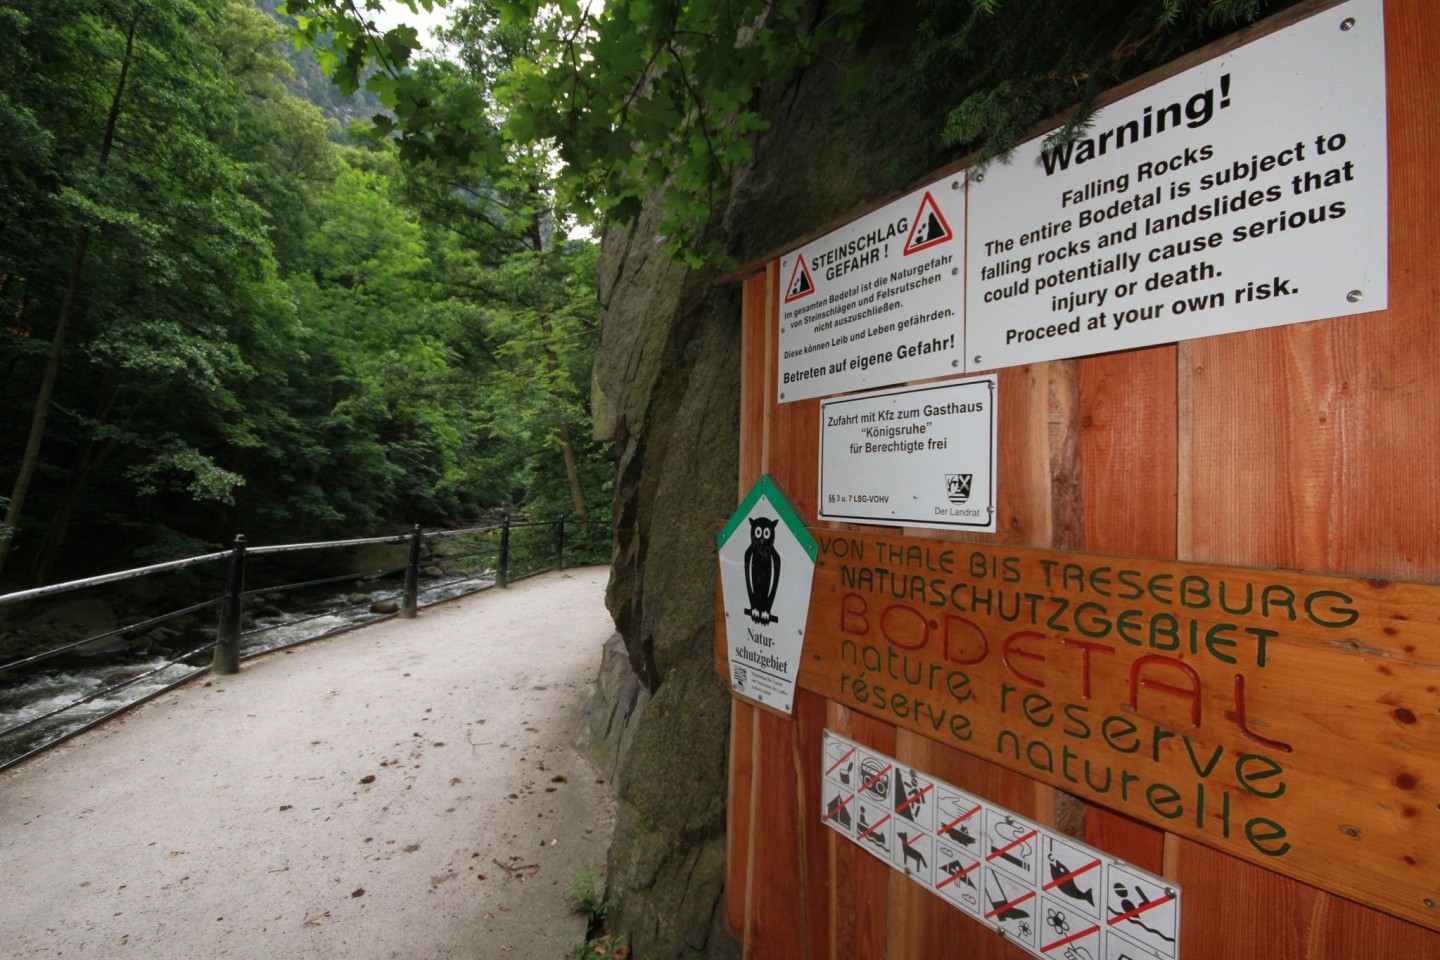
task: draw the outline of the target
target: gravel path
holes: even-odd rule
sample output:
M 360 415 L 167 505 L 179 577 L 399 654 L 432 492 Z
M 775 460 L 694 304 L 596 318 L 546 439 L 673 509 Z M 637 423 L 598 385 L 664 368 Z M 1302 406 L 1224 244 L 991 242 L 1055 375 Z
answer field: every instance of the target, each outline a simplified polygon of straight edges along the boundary
M 548 574 L 423 610 L 415 621 L 395 620 L 247 662 L 232 678 L 201 678 L 0 776 L 0 913 L 7 957 L 282 958 L 498 958 L 558 960 L 583 938 L 584 925 L 565 901 L 571 878 L 603 864 L 613 822 L 613 799 L 574 745 L 577 718 L 613 626 L 602 602 L 607 568 L 593 567 Z

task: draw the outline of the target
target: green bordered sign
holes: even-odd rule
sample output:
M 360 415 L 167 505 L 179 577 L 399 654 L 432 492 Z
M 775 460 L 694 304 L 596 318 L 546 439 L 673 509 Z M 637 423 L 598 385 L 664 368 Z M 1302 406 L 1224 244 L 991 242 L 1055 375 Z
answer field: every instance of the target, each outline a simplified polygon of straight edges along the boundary
M 732 692 L 787 714 L 791 712 L 800 663 L 818 546 L 769 474 L 758 480 L 717 537 Z

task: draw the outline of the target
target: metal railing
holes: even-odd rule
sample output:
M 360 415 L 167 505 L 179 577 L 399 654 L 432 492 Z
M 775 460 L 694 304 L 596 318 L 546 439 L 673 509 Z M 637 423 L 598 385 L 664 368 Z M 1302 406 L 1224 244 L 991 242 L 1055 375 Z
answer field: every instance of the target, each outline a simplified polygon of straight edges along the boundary
M 50 668 L 61 673 L 113 646 L 127 649 L 170 625 L 200 640 L 164 650 L 159 662 L 89 690 L 51 709 L 32 710 L 19 722 L 0 723 L 0 771 L 162 694 L 208 670 L 219 675 L 235 673 L 244 659 L 331 636 L 390 617 L 415 618 L 420 608 L 494 586 L 500 587 L 545 570 L 609 561 L 609 520 L 528 520 L 505 517 L 498 524 L 425 532 L 416 524 L 408 534 L 352 540 L 251 547 L 240 535 L 229 550 L 27 590 L 0 596 L 0 689 Z M 14 610 L 81 591 L 102 589 L 135 580 L 169 575 L 189 579 L 159 589 L 201 594 L 220 585 L 219 593 L 168 611 L 153 613 L 119 627 L 39 649 L 17 649 L 5 629 Z M 337 566 L 333 552 L 393 546 L 402 563 L 246 589 L 246 581 L 259 559 L 275 557 L 277 566 L 287 571 L 296 567 L 295 554 L 322 552 Z M 311 593 L 349 581 L 369 588 L 340 606 L 333 603 L 267 624 L 251 623 L 246 601 Z M 111 709 L 72 723 L 56 720 L 84 705 L 110 698 L 154 678 L 151 689 Z M 298 627 L 315 622 L 320 628 L 297 639 L 264 640 L 266 634 Z M 6 749 L 17 737 L 40 727 L 59 732 L 31 737 L 19 748 Z M 218 607 L 213 631 L 197 621 L 196 615 Z M 218 562 L 227 561 L 222 578 Z

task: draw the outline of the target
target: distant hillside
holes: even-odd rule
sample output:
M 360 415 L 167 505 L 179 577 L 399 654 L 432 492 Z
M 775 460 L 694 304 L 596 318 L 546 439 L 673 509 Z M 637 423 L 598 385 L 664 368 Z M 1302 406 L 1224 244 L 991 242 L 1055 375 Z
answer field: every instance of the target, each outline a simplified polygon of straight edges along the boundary
M 294 95 L 318 106 L 325 115 L 338 121 L 342 128 L 356 120 L 367 121 L 376 113 L 389 113 L 374 95 L 362 89 L 347 97 L 342 95 L 321 69 L 312 51 L 306 48 L 297 51 L 289 41 L 277 44 L 294 69 L 294 76 L 285 82 L 288 88 Z M 280 0 L 254 0 L 255 6 L 287 25 L 293 25 L 293 18 L 277 13 L 276 8 Z

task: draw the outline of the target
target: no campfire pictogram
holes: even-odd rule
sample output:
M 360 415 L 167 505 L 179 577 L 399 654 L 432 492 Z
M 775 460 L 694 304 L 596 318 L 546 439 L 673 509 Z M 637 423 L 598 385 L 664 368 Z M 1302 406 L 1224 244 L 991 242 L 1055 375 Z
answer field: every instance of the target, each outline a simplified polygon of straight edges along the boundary
M 813 294 L 817 291 L 803 255 L 797 255 L 796 264 L 789 281 L 784 299 L 785 303 L 791 303 Z
M 903 251 L 906 256 L 925 250 L 952 239 L 954 235 L 930 192 L 926 190 L 918 212 L 915 217 Z

